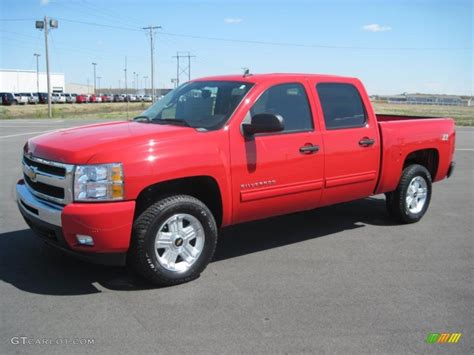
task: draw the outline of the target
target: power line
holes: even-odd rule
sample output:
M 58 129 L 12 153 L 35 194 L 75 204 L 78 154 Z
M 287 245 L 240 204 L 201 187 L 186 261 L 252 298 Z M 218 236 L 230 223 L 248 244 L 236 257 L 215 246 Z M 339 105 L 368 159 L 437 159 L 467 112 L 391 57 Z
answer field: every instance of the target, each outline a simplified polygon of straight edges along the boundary
M 208 40 L 219 41 L 234 43 L 243 43 L 261 45 L 283 46 L 294 47 L 312 48 L 329 49 L 343 49 L 366 50 L 472 50 L 474 47 L 374 47 L 352 46 L 341 46 L 318 44 L 307 44 L 287 42 L 275 42 L 255 40 L 237 39 L 204 36 L 198 35 L 180 34 L 169 32 L 159 32 L 160 35 L 168 35 L 168 36 Z
M 176 33 L 170 32 L 159 32 L 160 35 L 207 40 L 218 41 L 233 43 L 242 43 L 260 45 L 267 45 L 287 47 L 315 48 L 324 49 L 361 50 L 376 50 L 385 51 L 406 50 L 410 51 L 423 50 L 472 50 L 474 47 L 377 47 L 333 45 L 319 44 L 309 44 L 290 42 L 278 42 L 255 40 L 241 39 L 237 39 L 218 37 Z M 75 23 L 106 28 L 116 29 L 128 31 L 140 32 L 140 29 L 132 27 L 127 27 L 103 24 L 94 22 L 89 22 L 63 18 L 57 18 L 60 20 L 67 22 Z M 3 21 L 14 20 L 25 20 L 23 19 L 3 19 Z
M 105 28 L 109 28 L 123 30 L 139 32 L 141 32 L 141 30 L 137 28 L 128 27 L 124 27 L 112 25 L 101 24 L 99 23 L 82 21 L 69 19 L 63 18 L 57 18 L 62 21 L 87 25 L 101 27 Z
M 0 19 L 0 22 L 11 22 L 28 21 L 34 21 L 37 19 L 33 18 L 27 18 L 29 19 L 23 18 L 15 18 L 13 19 Z

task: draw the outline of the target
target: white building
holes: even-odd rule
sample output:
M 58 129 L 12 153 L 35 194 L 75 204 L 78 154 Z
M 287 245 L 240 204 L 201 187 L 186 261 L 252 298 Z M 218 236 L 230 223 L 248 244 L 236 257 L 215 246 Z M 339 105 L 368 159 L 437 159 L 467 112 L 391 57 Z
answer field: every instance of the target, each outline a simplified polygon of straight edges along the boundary
M 39 91 L 37 88 L 37 72 L 33 70 L 7 69 L 0 69 L 0 92 L 47 92 L 47 76 L 45 72 L 39 72 L 38 76 L 39 80 Z M 51 85 L 51 92 L 65 92 L 65 77 L 63 73 L 50 73 Z

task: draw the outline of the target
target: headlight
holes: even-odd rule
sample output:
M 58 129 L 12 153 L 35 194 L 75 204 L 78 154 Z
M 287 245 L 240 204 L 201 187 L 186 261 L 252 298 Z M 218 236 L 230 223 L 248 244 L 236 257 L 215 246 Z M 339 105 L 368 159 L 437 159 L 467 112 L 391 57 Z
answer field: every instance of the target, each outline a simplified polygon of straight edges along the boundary
M 86 165 L 76 166 L 74 178 L 74 200 L 79 201 L 93 201 L 116 200 L 121 200 L 124 198 L 123 175 L 123 171 L 122 164 L 114 163 L 116 164 Z

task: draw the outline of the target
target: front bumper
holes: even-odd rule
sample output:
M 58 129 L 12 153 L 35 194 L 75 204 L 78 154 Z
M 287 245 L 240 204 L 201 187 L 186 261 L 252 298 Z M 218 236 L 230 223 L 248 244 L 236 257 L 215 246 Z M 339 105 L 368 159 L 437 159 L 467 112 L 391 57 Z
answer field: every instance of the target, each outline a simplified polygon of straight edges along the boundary
M 32 194 L 21 179 L 16 185 L 17 203 L 21 213 L 31 229 L 47 243 L 82 259 L 105 264 L 123 265 L 130 243 L 135 205 L 134 201 L 96 203 L 74 203 L 61 207 L 38 198 Z M 95 242 L 93 246 L 79 245 L 75 236 L 79 234 L 91 236 Z

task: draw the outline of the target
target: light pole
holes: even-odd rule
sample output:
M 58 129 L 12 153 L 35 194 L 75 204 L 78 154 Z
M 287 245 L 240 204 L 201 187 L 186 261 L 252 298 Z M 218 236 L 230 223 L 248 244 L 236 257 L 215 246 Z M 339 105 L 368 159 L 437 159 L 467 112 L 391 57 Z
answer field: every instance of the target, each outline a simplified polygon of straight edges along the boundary
M 36 66 L 37 82 L 37 93 L 39 93 L 39 60 L 40 54 L 36 53 L 34 53 L 34 55 L 36 58 Z
M 135 89 L 135 84 L 136 74 L 137 73 L 133 72 L 132 88 L 133 89 Z M 135 93 L 136 95 L 136 92 Z
M 99 76 L 97 77 L 98 81 L 98 92 L 100 96 L 100 79 L 103 77 Z
M 146 95 L 147 82 L 148 76 L 143 76 L 144 82 L 144 91 Z
M 43 20 L 37 20 L 35 23 L 35 27 L 40 30 L 44 30 L 45 40 L 45 56 L 46 60 L 47 80 L 48 102 L 48 117 L 50 118 L 52 117 L 51 96 L 51 90 L 50 75 L 49 62 L 48 39 L 48 25 L 52 29 L 58 28 L 58 21 L 53 19 L 49 19 L 46 15 Z
M 93 65 L 94 81 L 94 94 L 96 94 L 96 69 L 97 63 L 93 62 L 92 65 Z

